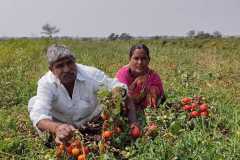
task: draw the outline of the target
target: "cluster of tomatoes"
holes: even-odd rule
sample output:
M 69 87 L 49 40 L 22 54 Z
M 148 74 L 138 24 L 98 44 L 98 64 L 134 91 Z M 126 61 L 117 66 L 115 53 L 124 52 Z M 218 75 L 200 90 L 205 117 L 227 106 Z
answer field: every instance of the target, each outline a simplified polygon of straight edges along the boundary
M 102 129 L 103 127 L 102 132 L 102 137 L 103 139 L 107 139 L 111 138 L 114 132 L 109 129 L 109 126 L 108 121 L 110 117 L 108 113 L 104 112 L 102 112 L 101 116 L 104 122 L 103 125 Z M 120 131 L 118 132 L 121 132 L 120 127 L 119 129 Z
M 115 135 L 121 134 L 122 130 L 119 126 L 116 126 L 118 125 L 112 126 L 113 121 L 111 124 L 110 121 L 111 121 L 110 118 L 110 114 L 107 112 L 103 111 L 101 115 L 102 118 L 104 122 L 103 123 L 101 136 L 101 140 L 98 144 L 100 154 L 105 152 L 107 150 L 105 149 L 109 147 L 109 140 L 111 140 L 111 138 Z
M 207 117 L 209 113 L 208 110 L 208 104 L 204 102 L 203 101 L 201 97 L 197 96 L 193 98 L 185 97 L 186 98 L 182 98 L 181 102 L 183 106 L 182 107 L 183 110 L 189 112 L 191 118 L 195 118 L 200 116 L 205 117 Z
M 57 159 L 61 159 L 62 157 L 66 156 L 69 158 L 67 159 L 82 160 L 86 160 L 87 156 L 89 153 L 90 152 L 88 147 L 83 145 L 81 141 L 79 139 L 75 139 L 75 140 L 70 143 L 71 144 L 65 144 L 67 145 L 62 144 L 58 145 L 56 149 L 56 155 Z
M 109 118 L 110 118 L 109 114 L 105 112 L 103 112 L 101 116 L 104 121 L 103 126 L 102 138 L 106 140 L 107 140 L 113 136 L 114 135 L 119 135 L 122 131 L 123 133 L 123 130 L 121 126 L 120 126 L 116 123 L 111 131 L 109 128 L 111 128 L 109 123 L 107 122 L 109 122 Z M 141 131 L 137 126 L 133 125 L 131 127 L 130 136 L 133 138 L 137 138 L 141 136 Z

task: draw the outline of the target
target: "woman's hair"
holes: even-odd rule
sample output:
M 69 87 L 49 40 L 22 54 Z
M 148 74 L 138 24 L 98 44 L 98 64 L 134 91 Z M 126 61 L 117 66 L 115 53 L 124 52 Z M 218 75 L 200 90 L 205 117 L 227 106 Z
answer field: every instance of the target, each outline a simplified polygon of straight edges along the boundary
M 145 53 L 150 60 L 149 49 L 145 44 L 135 44 L 137 45 L 133 45 L 130 49 L 129 54 L 129 58 L 131 58 L 133 54 L 133 52 L 137 49 L 142 49 L 146 52 Z

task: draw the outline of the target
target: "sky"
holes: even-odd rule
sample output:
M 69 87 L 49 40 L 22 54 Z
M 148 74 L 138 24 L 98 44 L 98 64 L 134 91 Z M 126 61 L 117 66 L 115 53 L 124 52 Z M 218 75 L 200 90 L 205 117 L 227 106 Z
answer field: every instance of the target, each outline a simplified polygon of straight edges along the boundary
M 203 31 L 211 33 L 215 31 L 219 31 L 224 35 L 240 35 L 240 23 L 239 19 L 240 13 L 240 0 L 0 0 L 0 37 L 4 36 L 11 37 L 22 37 L 41 36 L 42 26 L 47 23 L 60 29 L 60 31 L 56 36 L 89 37 L 106 37 L 112 33 L 120 34 L 123 33 L 128 33 L 133 36 L 156 36 L 154 35 L 184 36 L 190 30 Z

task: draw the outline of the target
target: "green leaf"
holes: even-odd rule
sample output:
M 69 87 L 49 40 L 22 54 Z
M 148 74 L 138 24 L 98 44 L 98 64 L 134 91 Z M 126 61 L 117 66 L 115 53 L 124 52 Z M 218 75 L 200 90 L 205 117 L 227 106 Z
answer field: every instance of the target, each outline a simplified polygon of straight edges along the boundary
M 170 128 L 171 133 L 176 134 L 174 135 L 178 134 L 181 129 L 182 129 L 181 124 L 181 123 L 177 121 L 173 121 L 170 125 L 169 130 Z

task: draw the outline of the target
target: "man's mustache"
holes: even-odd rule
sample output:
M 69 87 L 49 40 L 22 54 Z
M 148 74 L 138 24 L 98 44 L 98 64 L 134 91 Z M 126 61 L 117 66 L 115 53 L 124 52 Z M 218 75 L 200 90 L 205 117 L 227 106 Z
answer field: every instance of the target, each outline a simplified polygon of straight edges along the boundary
M 64 78 L 69 77 L 75 76 L 77 74 L 73 73 L 63 73 L 62 77 Z

